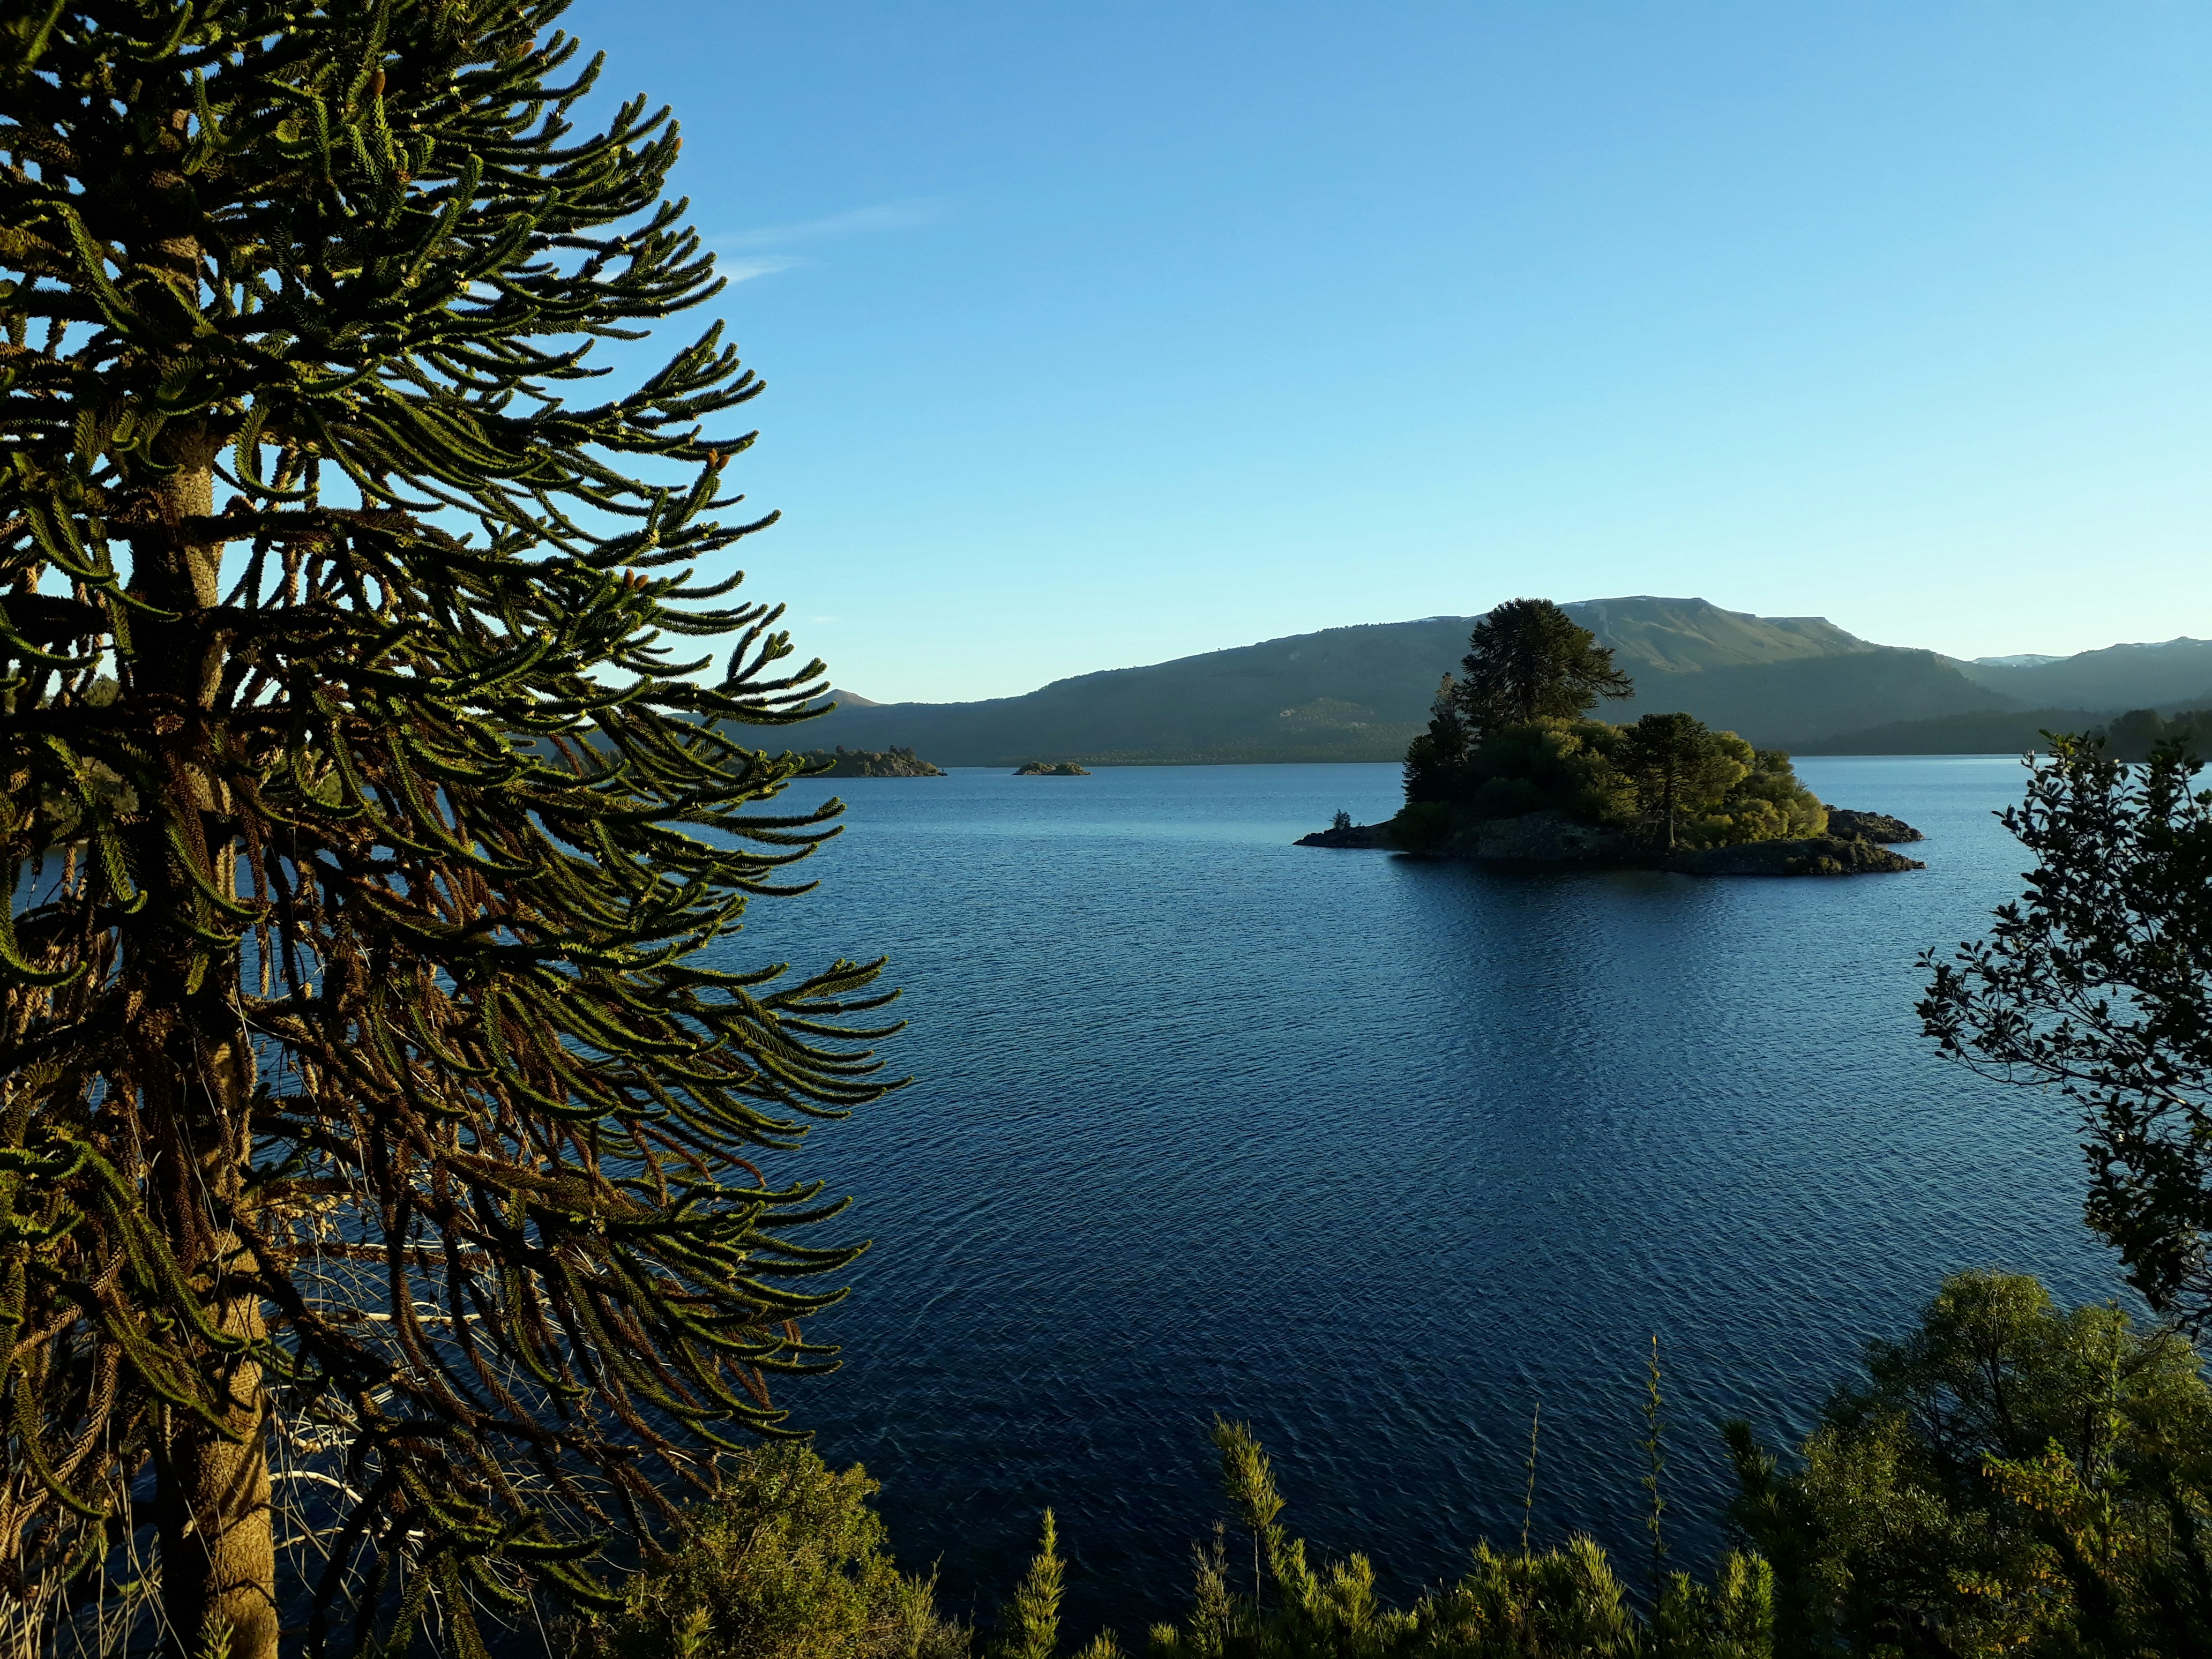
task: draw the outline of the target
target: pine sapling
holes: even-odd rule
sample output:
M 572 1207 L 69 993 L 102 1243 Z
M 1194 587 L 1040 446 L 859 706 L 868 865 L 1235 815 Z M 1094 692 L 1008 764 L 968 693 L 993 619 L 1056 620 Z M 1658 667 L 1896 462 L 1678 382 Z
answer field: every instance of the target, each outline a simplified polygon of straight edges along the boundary
M 1661 1486 L 1664 1466 L 1662 1380 L 1658 1339 L 1655 1332 L 1651 1338 L 1648 1371 L 1647 1397 L 1643 1409 L 1647 1428 L 1644 1443 L 1650 1471 L 1643 1481 L 1650 1498 L 1646 1524 L 1651 1545 L 1655 1601 L 1663 1592 L 1668 1553 L 1662 1523 L 1666 1505 Z
M 1054 1513 L 1048 1507 L 1043 1511 L 1040 1549 L 1015 1595 L 1012 1613 L 1012 1631 L 1000 1649 L 1000 1659 L 1053 1659 L 1057 1649 L 1060 1603 L 1062 1596 L 1065 1564 L 1057 1553 L 1057 1535 Z
M 1540 1412 L 1540 1396 L 1532 1410 L 1531 1429 L 1526 1467 L 1527 1481 L 1524 1494 L 1524 1509 L 1520 1542 L 1522 1560 L 1525 1567 L 1528 1559 L 1533 1506 L 1536 1490 Z

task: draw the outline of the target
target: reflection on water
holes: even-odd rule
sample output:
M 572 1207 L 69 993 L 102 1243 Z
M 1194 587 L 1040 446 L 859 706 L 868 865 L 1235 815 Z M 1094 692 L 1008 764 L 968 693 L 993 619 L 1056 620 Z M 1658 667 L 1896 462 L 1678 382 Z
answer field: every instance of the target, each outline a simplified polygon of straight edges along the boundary
M 787 1395 L 832 1459 L 869 1465 L 903 1563 L 940 1562 L 949 1606 L 985 1609 L 1012 1584 L 1048 1503 L 1070 1551 L 1069 1629 L 1082 1637 L 1110 1616 L 1131 1636 L 1184 1595 L 1188 1549 L 1215 1513 L 1204 1426 L 1215 1411 L 1249 1419 L 1275 1456 L 1294 1523 L 1323 1551 L 1369 1548 L 1396 1594 L 1453 1571 L 1477 1535 L 1517 1534 L 1529 1407 L 1544 1400 L 1539 1532 L 1583 1526 L 1640 1561 L 1640 1383 L 1648 1335 L 1662 1337 L 1671 1427 L 1668 1505 L 1682 1556 L 1710 1553 L 1726 1485 L 1715 1422 L 1744 1414 L 1771 1436 L 1796 1436 L 1869 1334 L 1895 1331 L 1949 1268 L 1984 1264 L 2037 1272 L 2076 1299 L 2112 1292 L 2114 1268 L 2078 1224 L 2082 1176 L 2063 1102 L 1984 1085 L 1934 1060 L 1913 1017 L 1917 951 L 1976 934 L 2025 861 L 1989 814 L 2021 788 L 2012 760 L 1808 759 L 1800 771 L 1826 800 L 1898 813 L 1929 832 L 1923 873 L 1837 881 L 1518 876 L 1288 844 L 1341 807 L 1370 822 L 1395 805 L 1395 767 L 1123 768 L 1070 781 L 965 771 L 943 780 L 840 780 L 851 830 L 814 865 L 820 892 L 759 909 L 732 959 L 890 952 L 913 1028 L 892 1049 L 916 1086 L 817 1136 L 800 1163 L 859 1197 L 852 1226 L 874 1240 L 850 1303 L 823 1322 L 849 1352 L 841 1374 Z

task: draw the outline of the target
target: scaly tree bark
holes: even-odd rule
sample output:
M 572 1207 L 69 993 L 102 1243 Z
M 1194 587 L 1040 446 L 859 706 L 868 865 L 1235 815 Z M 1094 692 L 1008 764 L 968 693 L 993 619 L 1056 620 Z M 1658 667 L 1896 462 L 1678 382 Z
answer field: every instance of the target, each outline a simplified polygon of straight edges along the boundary
M 876 965 L 733 968 L 726 947 L 750 898 L 799 890 L 781 873 L 836 827 L 771 803 L 805 763 L 743 739 L 800 718 L 822 687 L 819 663 L 791 672 L 779 614 L 693 572 L 769 519 L 730 520 L 721 480 L 750 435 L 709 428 L 760 389 L 712 327 L 632 391 L 589 398 L 592 349 L 707 301 L 720 286 L 665 186 L 676 130 L 638 100 L 592 134 L 568 118 L 596 71 L 553 27 L 564 0 L 37 0 L 0 33 L 0 830 L 17 881 L 0 940 L 0 1345 L 9 1413 L 0 1590 L 21 1640 L 100 1591 L 105 1563 L 151 1528 L 172 1648 L 265 1659 L 290 1617 L 313 1649 L 345 1618 L 480 1651 L 471 1608 L 550 1589 L 588 1603 L 602 1596 L 588 1560 L 608 1534 L 648 1532 L 733 1435 L 784 1432 L 769 1377 L 834 1363 L 801 1329 L 857 1249 L 794 1238 L 840 1207 L 781 1169 L 808 1124 L 878 1097 Z M 325 1555 L 296 1594 L 279 1568 L 271 1513 L 289 1506 Z M 727 665 L 679 659 L 678 643 L 719 635 Z

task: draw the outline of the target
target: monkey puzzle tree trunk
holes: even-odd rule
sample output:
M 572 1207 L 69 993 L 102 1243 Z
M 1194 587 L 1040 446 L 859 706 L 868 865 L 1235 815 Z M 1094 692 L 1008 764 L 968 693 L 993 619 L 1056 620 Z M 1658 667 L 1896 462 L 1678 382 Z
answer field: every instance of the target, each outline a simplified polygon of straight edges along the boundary
M 198 1350 L 197 1368 L 213 1384 L 210 1417 L 171 1408 L 155 1460 L 164 1613 L 174 1647 L 191 1659 L 216 1648 L 234 1659 L 276 1659 L 278 1632 L 268 1445 L 269 1410 L 258 1352 L 268 1333 L 253 1260 L 227 1217 L 239 1206 L 251 1165 L 254 1058 L 235 1006 L 211 994 L 189 1003 L 181 1019 L 149 1020 L 133 1034 L 148 1062 L 144 1109 L 171 1176 L 159 1186 L 153 1209 L 215 1331 L 236 1346 Z
M 166 434 L 167 459 L 178 470 L 148 492 L 145 512 L 125 532 L 132 545 L 132 592 L 155 609 L 136 635 L 135 689 L 157 708 L 150 724 L 163 744 L 173 811 L 141 827 L 137 860 L 149 888 L 166 888 L 125 962 L 126 1045 L 140 1057 L 143 1113 L 157 1152 L 151 1208 L 212 1328 L 236 1348 L 200 1346 L 196 1368 L 213 1385 L 208 1415 L 170 1408 L 155 1462 L 164 1612 L 173 1645 L 188 1656 L 226 1649 L 231 1659 L 275 1659 L 278 1631 L 267 1432 L 269 1412 L 258 1352 L 267 1330 L 252 1261 L 230 1220 L 244 1195 L 252 1158 L 252 1107 L 257 1066 L 239 1000 L 242 951 L 179 932 L 173 919 L 191 915 L 195 876 L 226 899 L 237 897 L 232 803 L 216 762 L 213 720 L 225 659 L 218 613 L 223 544 L 213 511 L 213 443 L 203 424 Z M 181 826 L 180 846 L 166 831 Z
M 131 590 L 151 609 L 135 637 L 134 689 L 154 707 L 153 733 L 164 745 L 171 811 L 151 815 L 137 836 L 138 867 L 160 894 L 125 972 L 128 1045 L 143 1058 L 140 1087 L 159 1162 L 151 1209 L 210 1326 L 235 1348 L 199 1347 L 195 1369 L 211 1387 L 206 1414 L 169 1408 L 154 1460 L 164 1613 L 171 1645 L 190 1659 L 214 1650 L 235 1659 L 276 1659 L 278 1627 L 266 1401 L 258 1352 L 267 1331 L 252 1263 L 230 1220 L 244 1194 L 252 1158 L 253 1050 L 239 1003 L 241 948 L 178 932 L 173 919 L 192 915 L 195 878 L 224 900 L 236 899 L 232 805 L 214 746 L 226 640 L 218 618 L 224 545 L 214 510 L 215 462 L 221 441 L 204 421 L 170 424 L 158 448 L 171 472 L 151 483 L 136 520 L 122 528 L 131 550 Z M 204 249 L 196 234 L 155 234 L 144 258 L 179 294 L 199 297 Z M 191 128 L 191 110 L 175 109 L 152 153 L 147 189 L 160 202 L 186 197 L 190 184 L 175 163 Z M 154 233 L 174 231 L 165 215 L 144 221 Z
M 234 1659 L 274 1659 L 279 1647 L 268 1442 L 269 1411 L 262 1384 L 262 1367 L 249 1352 L 222 1357 L 210 1369 L 224 1404 L 219 1425 L 172 1410 L 166 1442 L 155 1462 L 164 1611 L 174 1648 L 191 1659 L 216 1648 Z M 244 1343 L 257 1344 L 267 1334 L 259 1295 L 250 1291 L 217 1294 L 211 1312 L 218 1329 Z M 234 1233 L 216 1234 L 216 1267 L 240 1249 Z

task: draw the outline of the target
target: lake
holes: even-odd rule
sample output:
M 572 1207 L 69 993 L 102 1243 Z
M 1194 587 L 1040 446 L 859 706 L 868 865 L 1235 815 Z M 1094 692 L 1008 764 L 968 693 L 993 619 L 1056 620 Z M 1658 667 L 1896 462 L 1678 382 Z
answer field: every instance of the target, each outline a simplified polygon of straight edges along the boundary
M 2085 1176 L 2063 1101 L 1984 1083 L 1937 1060 L 1918 1030 L 1917 952 L 1978 934 L 2027 861 L 1990 814 L 2021 791 L 2014 758 L 1842 758 L 1798 763 L 1824 800 L 1895 813 L 1927 831 L 1924 872 L 1838 880 L 1703 879 L 1650 872 L 1527 876 L 1289 844 L 1342 808 L 1367 823 L 1395 810 L 1398 770 L 1389 765 L 1115 769 L 1072 780 L 963 770 L 945 779 L 813 781 L 793 793 L 845 799 L 848 831 L 812 862 L 817 893 L 758 905 L 729 961 L 889 954 L 911 1026 L 887 1051 L 914 1086 L 817 1134 L 794 1163 L 857 1197 L 849 1231 L 873 1240 L 848 1301 L 817 1326 L 848 1350 L 842 1372 L 784 1394 L 830 1460 L 869 1467 L 902 1565 L 939 1568 L 945 1606 L 986 1615 L 1018 1576 L 1049 1504 L 1070 1562 L 1065 1641 L 1114 1621 L 1127 1640 L 1187 1602 L 1189 1551 L 1219 1512 L 1206 1427 L 1215 1412 L 1250 1420 L 1273 1457 L 1290 1524 L 1320 1557 L 1364 1548 L 1394 1596 L 1456 1572 L 1476 1538 L 1518 1539 L 1531 1409 L 1543 1401 L 1535 1537 L 1592 1530 L 1644 1583 L 1642 1395 L 1650 1337 L 1660 1337 L 1668 1431 L 1666 1500 L 1676 1565 L 1703 1565 L 1717 1549 L 1728 1471 L 1716 1424 L 1736 1415 L 1792 1443 L 1871 1335 L 1899 1333 L 1947 1271 L 1978 1264 L 2036 1273 L 2070 1300 L 2115 1294 L 2115 1261 L 2080 1224 Z

